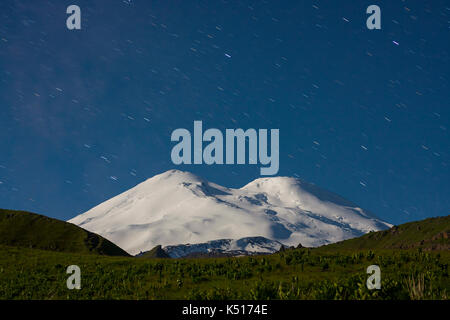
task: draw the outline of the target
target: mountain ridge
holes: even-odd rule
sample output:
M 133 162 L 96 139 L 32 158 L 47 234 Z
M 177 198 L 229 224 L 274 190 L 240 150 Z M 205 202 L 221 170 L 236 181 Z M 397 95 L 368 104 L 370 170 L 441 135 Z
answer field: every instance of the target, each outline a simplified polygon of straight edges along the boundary
M 334 250 L 363 250 L 368 249 L 372 250 L 383 249 L 419 249 L 427 251 L 442 250 L 450 250 L 450 215 L 446 216 L 442 216 L 429 218 L 417 221 L 413 221 L 398 225 L 395 225 L 389 229 L 376 232 L 369 233 L 357 238 L 349 239 L 320 247 L 318 249 L 327 251 Z
M 450 251 L 450 215 L 430 218 L 417 221 L 413 221 L 398 225 L 395 225 L 389 229 L 376 232 L 372 232 L 356 238 L 349 239 L 315 248 L 309 248 L 319 252 L 359 252 L 362 250 L 391 250 L 396 249 L 400 250 L 417 249 L 428 251 Z M 233 240 L 227 239 L 222 239 L 194 245 L 186 244 L 182 244 L 175 246 L 157 247 L 164 256 L 144 253 L 140 256 L 151 258 L 165 257 L 166 258 L 182 258 L 225 257 L 255 255 L 271 254 L 286 250 L 307 249 L 300 244 L 295 247 L 285 247 L 278 243 L 278 246 L 269 247 L 268 250 L 258 250 L 258 244 L 265 241 L 271 242 L 271 240 L 259 237 L 239 239 L 234 241 L 245 240 L 253 241 L 257 245 L 251 250 L 246 250 L 247 248 L 241 246 L 240 250 L 230 250 L 224 246 Z
M 0 209 L 0 244 L 4 245 L 63 252 L 94 254 L 116 256 L 129 256 L 125 251 L 110 241 L 96 234 L 69 223 L 42 215 L 34 213 L 23 211 Z
M 162 248 L 171 258 L 178 258 L 193 255 L 198 255 L 203 254 L 208 255 L 212 254 L 216 256 L 222 255 L 235 256 L 242 255 L 265 254 L 269 254 L 277 252 L 283 245 L 280 242 L 262 237 L 246 237 L 239 239 L 222 239 L 212 240 L 204 243 L 188 244 L 182 244 L 166 246 Z
M 239 239 L 249 237 L 262 237 L 279 242 L 286 246 L 301 244 L 312 247 L 334 242 L 362 235 L 370 231 L 385 229 L 392 226 L 373 215 L 339 196 L 299 179 L 290 177 L 281 177 L 259 178 L 238 189 L 224 187 L 206 180 L 191 173 L 177 170 L 170 170 L 153 177 L 81 214 L 67 221 L 99 234 L 117 244 L 131 254 L 147 251 L 158 245 L 166 246 L 187 243 L 202 243 L 217 239 Z

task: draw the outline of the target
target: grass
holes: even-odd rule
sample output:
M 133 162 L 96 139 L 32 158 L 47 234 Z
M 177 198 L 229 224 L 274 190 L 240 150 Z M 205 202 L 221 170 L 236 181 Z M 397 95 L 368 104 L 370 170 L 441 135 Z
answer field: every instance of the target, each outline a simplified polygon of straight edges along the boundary
M 326 251 L 335 250 L 339 251 L 346 250 L 377 249 L 411 249 L 434 250 L 450 250 L 450 214 L 449 216 L 430 218 L 424 220 L 413 222 L 403 224 L 399 226 L 395 226 L 391 229 L 377 232 L 371 232 L 360 237 L 339 242 L 326 246 L 321 248 Z
M 248 299 L 362 299 L 402 300 L 417 299 L 447 299 L 450 291 L 450 279 L 448 271 L 450 261 L 449 238 L 450 217 L 434 218 L 406 224 L 384 231 L 367 234 L 359 238 L 313 249 L 306 248 L 286 249 L 274 255 L 240 257 L 172 259 L 162 258 L 161 248 L 157 247 L 142 258 L 124 256 L 122 250 L 105 239 L 73 225 L 43 216 L 15 211 L 0 210 L 0 299 L 192 299 L 199 300 Z M 374 264 L 381 268 L 381 290 L 370 290 L 366 289 L 367 267 Z M 66 286 L 67 275 L 66 270 L 69 265 L 78 265 L 81 270 L 81 290 L 68 290 Z
M 449 252 L 426 252 L 418 250 L 403 250 L 359 251 L 349 254 L 345 253 L 325 252 L 313 249 L 295 249 L 268 256 L 229 258 L 169 259 L 143 259 L 54 252 L 34 249 L 0 246 L 0 299 L 7 299 L 446 299 L 450 288 L 450 281 L 448 271 L 450 256 Z M 381 290 L 368 291 L 365 284 L 367 279 L 366 268 L 372 264 L 378 264 L 381 269 Z M 66 285 L 66 267 L 74 263 L 81 268 L 81 290 L 67 290 Z

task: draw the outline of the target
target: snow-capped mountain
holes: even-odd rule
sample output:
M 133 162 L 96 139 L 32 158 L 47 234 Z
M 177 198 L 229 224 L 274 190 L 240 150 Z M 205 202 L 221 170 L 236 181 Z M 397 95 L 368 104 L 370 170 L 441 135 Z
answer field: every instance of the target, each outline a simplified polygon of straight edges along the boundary
M 287 246 L 296 246 L 300 243 L 305 246 L 317 246 L 359 236 L 372 230 L 388 229 L 391 225 L 338 196 L 299 179 L 287 177 L 274 177 L 257 179 L 239 189 L 227 188 L 207 181 L 191 173 L 177 170 L 171 170 L 154 177 L 68 221 L 85 229 L 98 234 L 110 240 L 131 254 L 147 251 L 158 245 L 164 246 L 203 243 L 218 239 L 240 239 L 248 237 L 262 237 L 279 242 Z

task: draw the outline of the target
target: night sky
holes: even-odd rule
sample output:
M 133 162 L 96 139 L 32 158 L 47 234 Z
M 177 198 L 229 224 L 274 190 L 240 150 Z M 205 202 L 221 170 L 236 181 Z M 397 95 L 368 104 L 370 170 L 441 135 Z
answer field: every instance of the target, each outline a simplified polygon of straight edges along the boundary
M 73 217 L 155 175 L 174 168 L 193 172 L 213 182 L 230 187 L 240 187 L 260 176 L 260 165 L 174 165 L 171 161 L 171 132 L 177 128 L 186 128 L 193 132 L 193 120 L 202 120 L 204 128 L 280 129 L 280 169 L 278 175 L 299 177 L 340 195 L 393 224 L 450 214 L 449 136 L 450 124 L 450 1 L 300 1 L 195 1 L 101 0 L 89 1 L 35 0 L 23 1 L 1 0 L 0 5 L 0 207 L 32 211 L 65 220 Z M 81 7 L 81 30 L 68 30 L 66 9 L 71 3 Z M 381 7 L 381 30 L 368 30 L 366 9 L 371 3 Z

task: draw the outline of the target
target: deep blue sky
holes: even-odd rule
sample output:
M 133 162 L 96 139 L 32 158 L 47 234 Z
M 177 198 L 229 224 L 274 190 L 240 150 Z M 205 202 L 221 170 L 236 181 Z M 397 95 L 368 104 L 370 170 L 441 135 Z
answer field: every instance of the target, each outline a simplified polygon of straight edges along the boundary
M 29 210 L 61 219 L 69 219 L 152 176 L 175 167 L 170 161 L 170 133 L 180 126 L 192 130 L 194 120 L 202 120 L 205 128 L 280 128 L 280 175 L 297 176 L 343 196 L 390 222 L 396 224 L 450 213 L 449 137 L 450 103 L 450 3 L 443 1 L 161 1 L 132 0 L 60 1 L 23 1 L 1 0 L 0 5 L 0 207 Z M 177 166 L 228 187 L 240 187 L 259 176 L 259 165 L 231 166 Z M 69 31 L 66 27 L 66 7 L 71 4 L 80 5 L 82 14 L 82 31 Z M 382 15 L 382 30 L 369 31 L 366 27 L 366 7 L 371 4 L 380 5 Z

